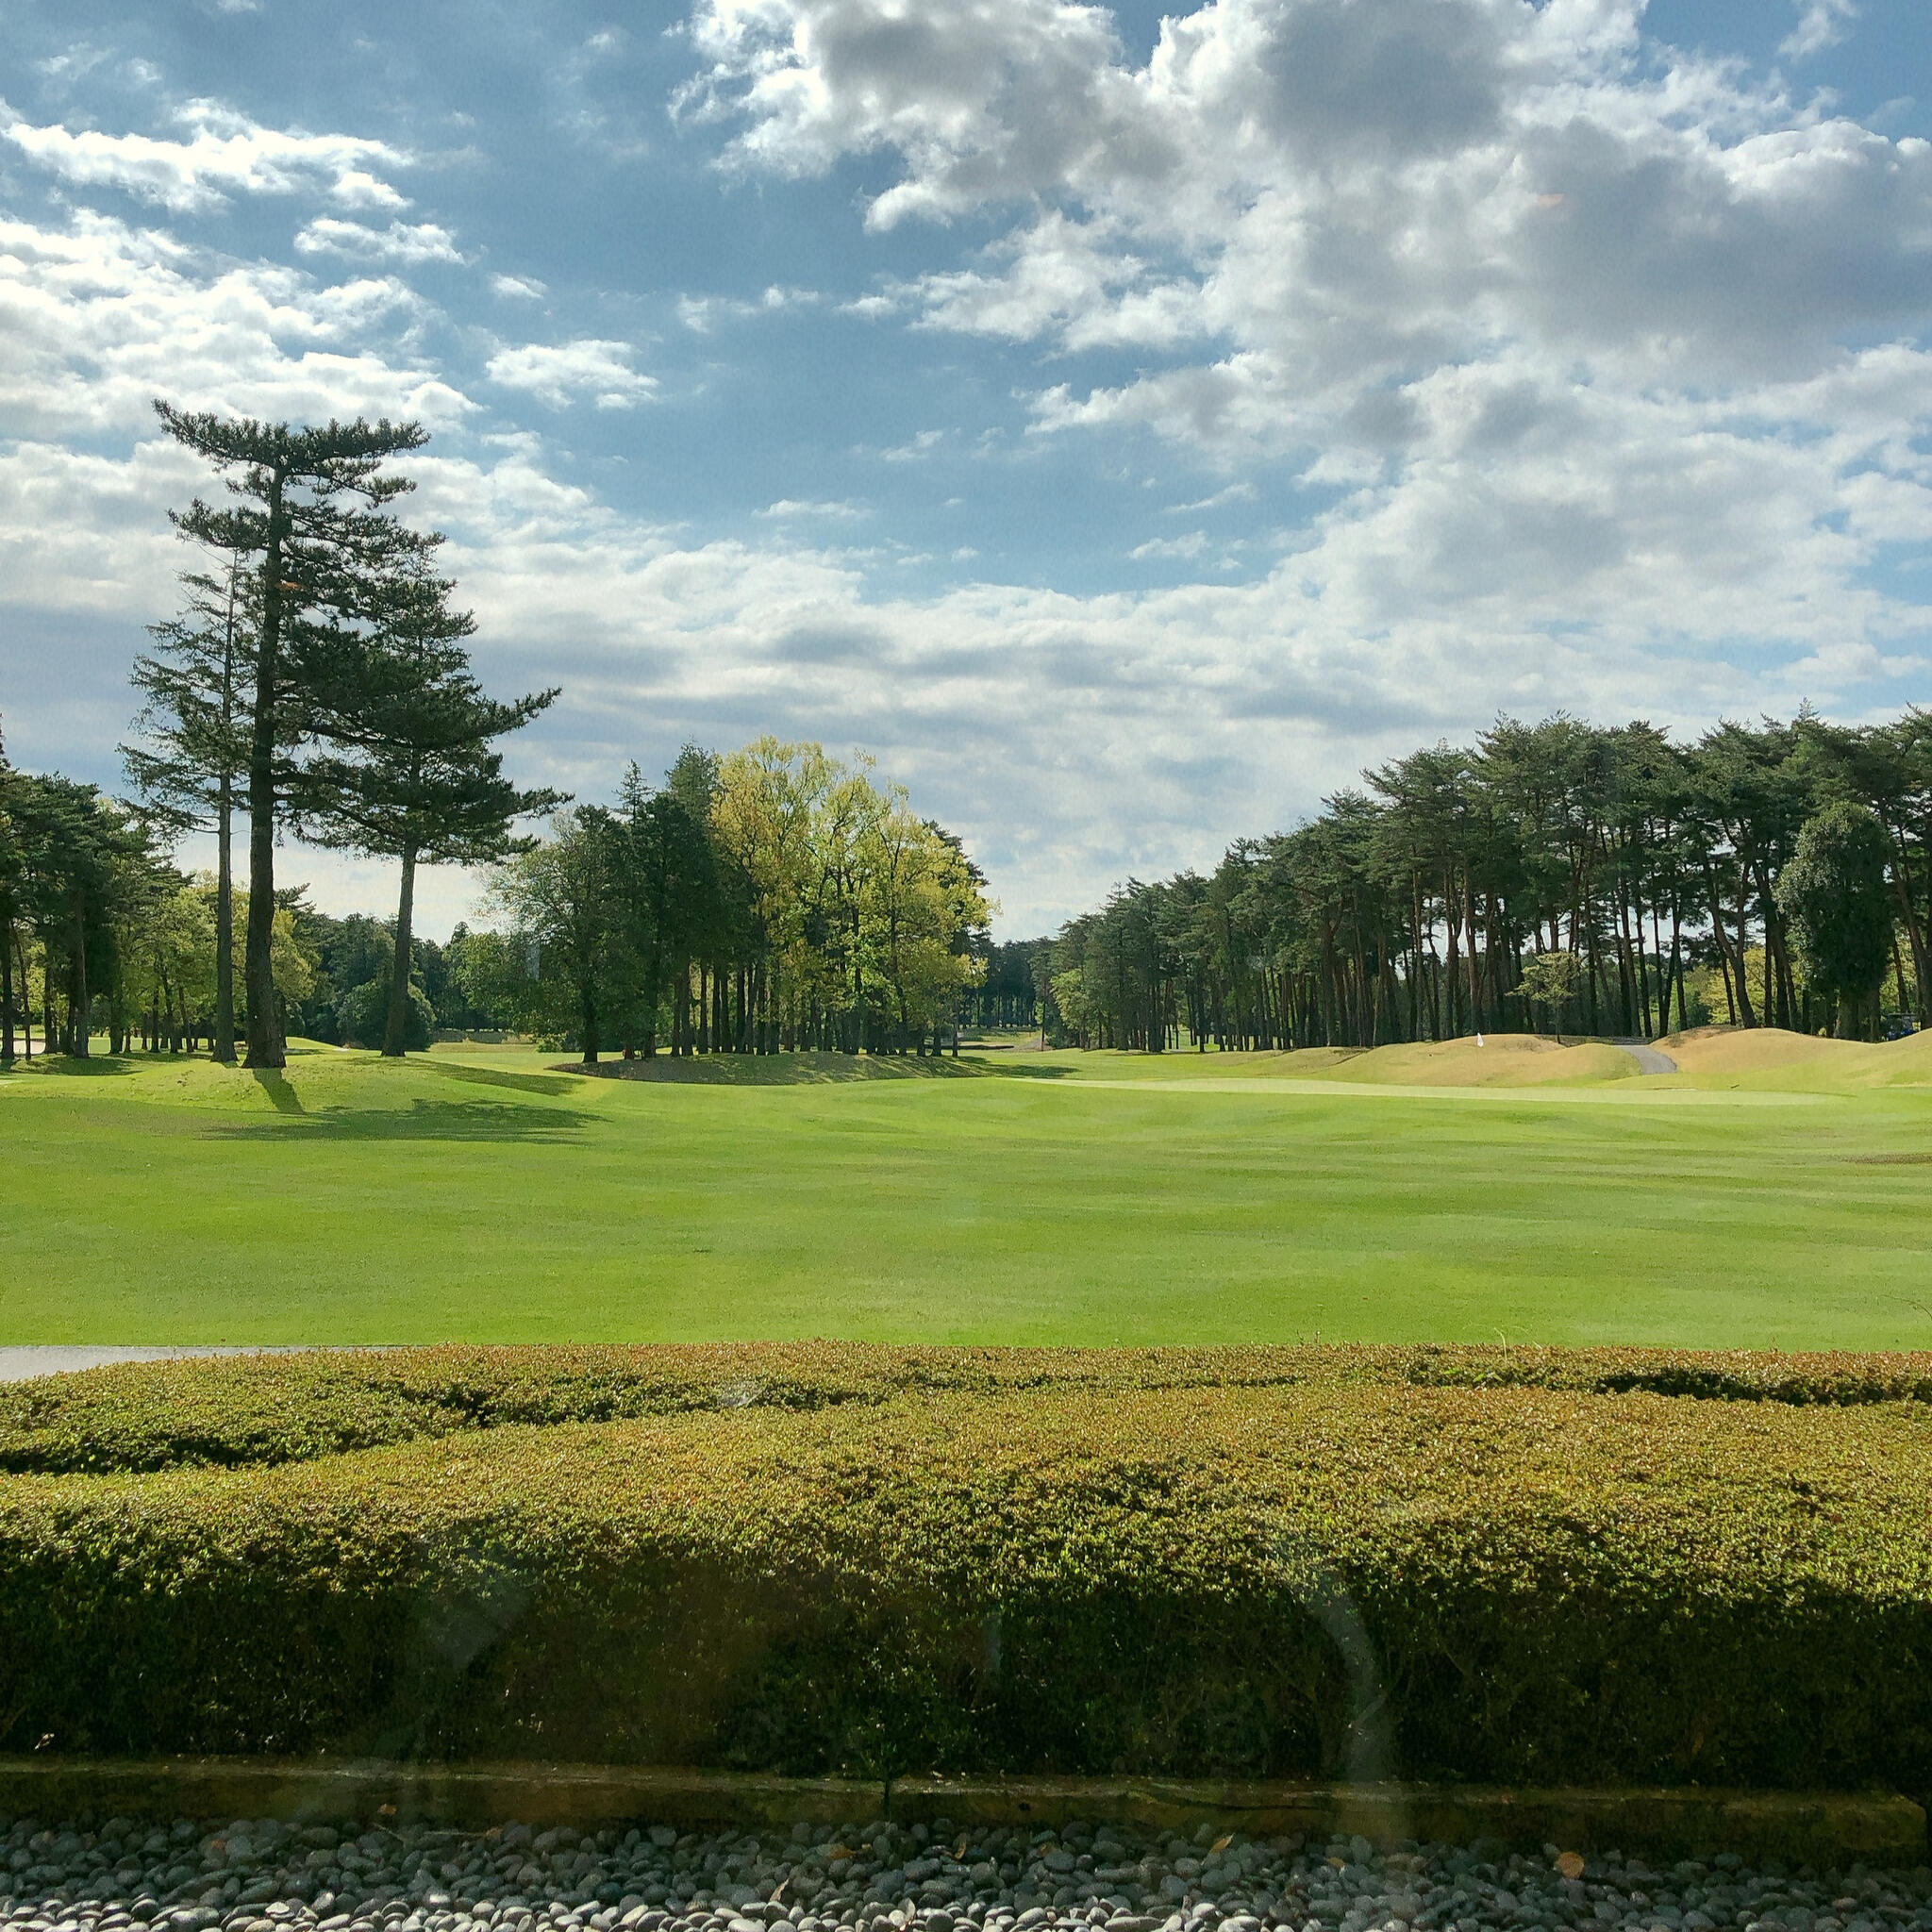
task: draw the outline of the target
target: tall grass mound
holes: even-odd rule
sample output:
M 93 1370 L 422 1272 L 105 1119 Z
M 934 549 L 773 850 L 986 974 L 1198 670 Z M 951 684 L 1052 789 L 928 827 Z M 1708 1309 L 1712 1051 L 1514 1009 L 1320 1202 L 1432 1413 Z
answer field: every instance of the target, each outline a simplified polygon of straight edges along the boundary
M 0 1748 L 98 1753 L 303 1752 L 677 1763 L 867 1775 L 949 1770 L 1925 1788 L 1932 1775 L 1932 1423 L 1926 1359 L 1328 1349 L 1091 1354 L 822 1348 L 458 1352 L 227 1362 L 108 1373 L 11 1392 L 0 1511 Z

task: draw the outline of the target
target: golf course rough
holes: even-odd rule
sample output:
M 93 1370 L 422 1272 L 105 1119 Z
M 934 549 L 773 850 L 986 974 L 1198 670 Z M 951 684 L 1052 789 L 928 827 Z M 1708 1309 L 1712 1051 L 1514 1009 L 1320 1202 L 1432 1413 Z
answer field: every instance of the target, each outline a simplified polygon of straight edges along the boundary
M 499 1419 L 341 1452 L 341 1417 L 358 1407 L 401 1435 L 378 1385 L 521 1389 L 567 1417 L 569 1381 L 519 1362 L 400 1357 L 341 1371 L 308 1362 L 288 1383 L 296 1456 L 260 1430 L 279 1364 L 193 1363 L 82 1376 L 124 1409 L 150 1376 L 161 1422 L 119 1437 L 141 1472 L 9 1474 L 0 1486 L 0 1747 L 77 1753 L 265 1752 L 685 1764 L 879 1776 L 927 1770 L 1416 1777 L 1480 1782 L 1926 1788 L 1932 1762 L 1932 1407 L 1880 1391 L 1922 1390 L 1924 1361 L 1838 1361 L 1724 1400 L 1605 1385 L 1639 1368 L 1532 1357 L 1527 1387 L 1448 1357 L 1293 1353 L 1127 1357 L 971 1355 L 948 1376 L 930 1352 L 697 1351 L 684 1378 L 648 1361 L 632 1385 L 672 1391 L 658 1411 L 607 1421 Z M 216 1466 L 209 1419 L 226 1387 L 253 1407 L 233 1466 Z M 607 1356 L 580 1362 L 584 1388 L 608 1400 L 623 1379 Z M 73 1442 L 53 1400 L 47 1437 Z

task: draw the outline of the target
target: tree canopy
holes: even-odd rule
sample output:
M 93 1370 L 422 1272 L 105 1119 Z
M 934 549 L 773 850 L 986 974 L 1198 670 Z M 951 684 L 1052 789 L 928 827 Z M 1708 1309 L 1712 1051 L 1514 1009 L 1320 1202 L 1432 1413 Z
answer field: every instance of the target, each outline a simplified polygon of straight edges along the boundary
M 1684 746 L 1645 722 L 1601 728 L 1560 714 L 1533 726 L 1505 718 L 1471 746 L 1432 745 L 1372 770 L 1295 830 L 1237 841 L 1209 875 L 1188 871 L 1153 884 L 1132 879 L 1029 953 L 1045 963 L 1038 1015 L 1058 1039 L 1112 1046 L 1377 1044 L 1545 1023 L 1590 1034 L 1655 1035 L 1705 1019 L 1804 1029 L 1876 1026 L 1881 980 L 1897 1008 L 1928 1019 L 1926 936 L 1932 918 L 1932 715 L 1915 708 L 1890 723 L 1854 730 L 1803 713 L 1790 723 L 1724 724 Z
M 876 783 L 869 758 L 843 765 L 817 745 L 763 738 L 721 759 L 689 746 L 658 789 L 632 768 L 616 810 L 579 806 L 554 818 L 549 838 L 498 868 L 493 901 L 505 930 L 496 949 L 474 953 L 474 988 L 515 1004 L 529 1024 L 574 1041 L 589 1063 L 609 1049 L 650 1057 L 666 1041 L 674 1054 L 716 1050 L 765 1053 L 800 1047 L 897 1053 L 938 1049 L 961 992 L 977 982 L 989 912 L 982 879 L 957 839 L 913 811 L 903 787 Z
M 245 770 L 249 821 L 248 1064 L 278 1065 L 283 1055 L 274 959 L 274 845 L 278 829 L 401 861 L 400 905 L 393 934 L 384 1051 L 399 1054 L 422 1028 L 410 1020 L 409 969 L 415 871 L 420 860 L 485 862 L 511 849 L 511 822 L 561 802 L 555 791 L 521 791 L 507 779 L 490 741 L 524 725 L 556 696 L 554 690 L 501 704 L 487 697 L 471 672 L 465 644 L 475 622 L 450 602 L 455 586 L 433 569 L 441 536 L 405 525 L 389 507 L 413 486 L 382 465 L 426 440 L 418 425 L 356 422 L 306 429 L 185 412 L 156 403 L 165 429 L 225 476 L 232 502 L 219 510 L 197 499 L 174 520 L 184 536 L 226 559 L 225 577 L 199 568 L 183 572 L 184 614 L 155 626 L 156 652 L 138 660 L 134 678 L 148 699 L 127 766 L 141 791 L 178 826 L 210 821 L 218 829 L 216 1054 L 231 1038 L 229 821 L 235 779 Z

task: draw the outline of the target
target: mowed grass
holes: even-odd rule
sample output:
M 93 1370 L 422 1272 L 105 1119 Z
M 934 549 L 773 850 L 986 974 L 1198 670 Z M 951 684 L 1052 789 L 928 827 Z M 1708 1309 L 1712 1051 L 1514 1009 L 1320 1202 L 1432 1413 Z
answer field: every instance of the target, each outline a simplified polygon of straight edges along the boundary
M 1865 1050 L 1765 1037 L 1753 1057 L 1738 1040 L 1685 1043 L 1683 1074 L 1640 1080 L 1612 1048 L 1466 1044 L 1367 1057 L 980 1054 L 942 1064 L 791 1058 L 661 1067 L 651 1079 L 582 1078 L 525 1049 L 459 1048 L 396 1063 L 327 1050 L 295 1056 L 285 1078 L 142 1058 L 0 1078 L 0 1342 L 192 1343 L 837 1339 L 1088 1344 L 1322 1340 L 1464 1341 L 1871 1348 L 1932 1345 L 1932 1041 Z

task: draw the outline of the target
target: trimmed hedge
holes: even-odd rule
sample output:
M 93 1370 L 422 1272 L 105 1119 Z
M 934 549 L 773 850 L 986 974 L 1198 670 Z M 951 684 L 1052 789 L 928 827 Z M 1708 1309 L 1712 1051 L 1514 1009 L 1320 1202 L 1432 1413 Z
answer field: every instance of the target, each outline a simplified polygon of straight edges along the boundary
M 998 1393 L 1054 1389 L 1095 1400 L 1139 1391 L 1314 1386 L 1520 1387 L 1598 1394 L 1643 1392 L 1732 1402 L 1844 1406 L 1902 1402 L 1932 1406 L 1932 1354 L 1790 1355 L 1624 1349 L 1324 1346 L 1102 1351 L 908 1348 L 814 1342 L 791 1344 L 575 1348 L 441 1348 L 230 1357 L 108 1368 L 0 1389 L 0 1472 L 153 1471 L 180 1466 L 280 1463 L 510 1424 L 611 1421 L 746 1406 L 798 1410 L 892 1401 L 913 1392 Z
M 289 1362 L 156 1378 L 201 1433 L 132 1430 L 123 1442 L 279 1445 L 279 1466 L 11 1477 L 0 1490 L 0 1746 L 83 1752 L 333 1752 L 680 1763 L 880 1774 L 927 1769 L 1441 1777 L 1481 1781 L 1927 1787 L 1932 1772 L 1932 1411 L 1919 1400 L 1691 1400 L 1543 1388 L 1420 1386 L 1400 1364 L 1476 1363 L 1475 1351 L 1068 1357 L 806 1349 L 573 1354 L 553 1359 L 441 1353 L 299 1371 L 286 1418 L 266 1392 Z M 480 1408 L 433 1407 L 443 1437 L 325 1457 L 312 1446 L 355 1415 L 408 1415 L 437 1372 L 465 1361 L 502 1369 Z M 503 1420 L 512 1403 L 577 1400 L 598 1375 L 686 1412 L 535 1428 Z M 1763 1396 L 1802 1372 L 1727 1358 L 1739 1387 Z M 246 1427 L 216 1429 L 215 1384 L 256 1391 Z M 1615 1358 L 1524 1357 L 1555 1379 Z M 134 1414 L 129 1382 L 112 1380 L 93 1414 Z

